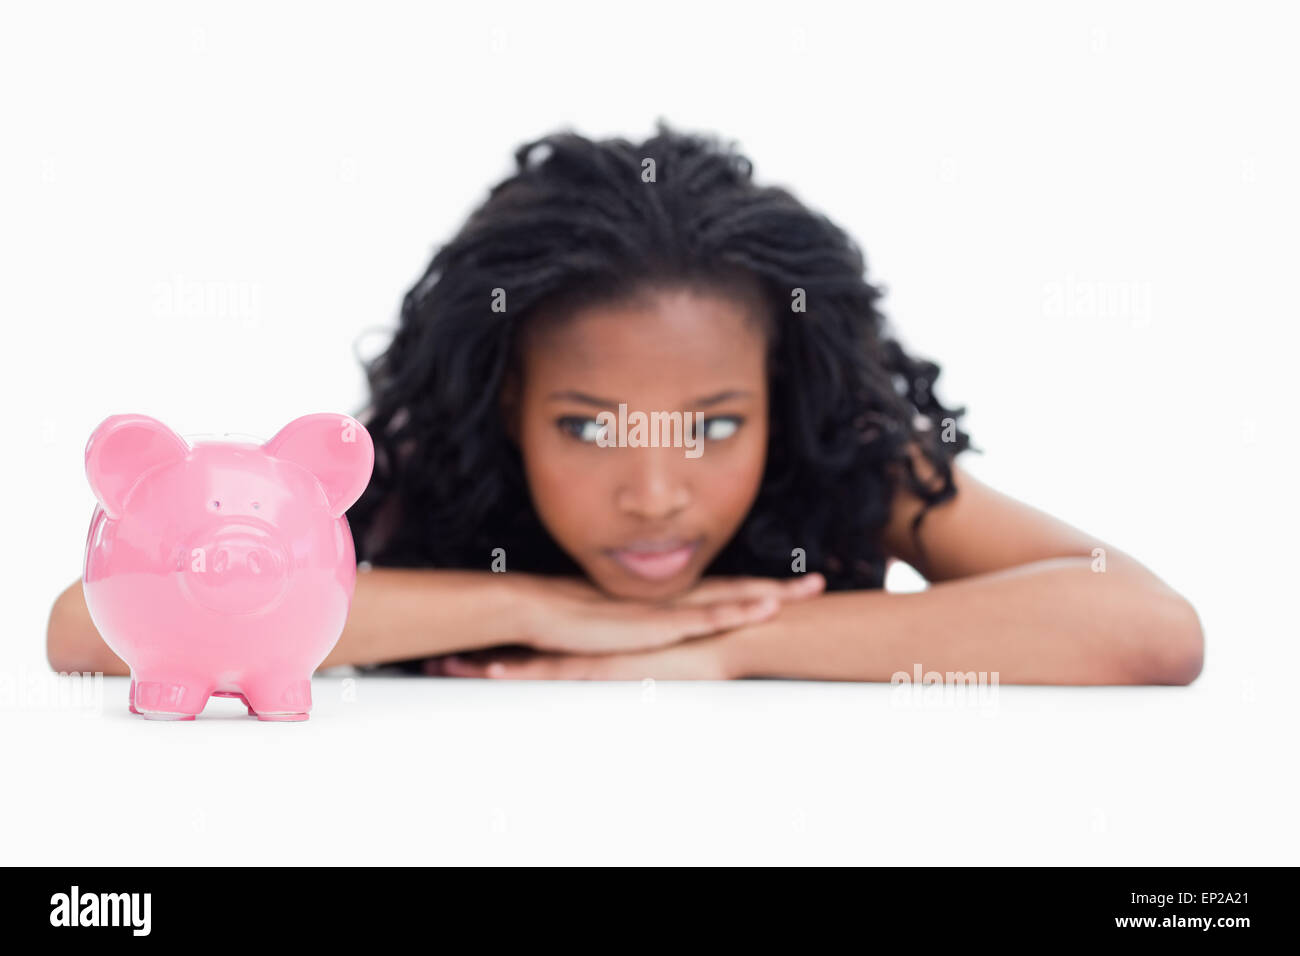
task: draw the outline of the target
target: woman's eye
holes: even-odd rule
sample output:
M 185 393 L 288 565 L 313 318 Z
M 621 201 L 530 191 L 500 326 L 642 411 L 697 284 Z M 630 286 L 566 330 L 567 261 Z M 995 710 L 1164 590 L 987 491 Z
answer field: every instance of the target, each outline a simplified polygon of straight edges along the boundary
M 587 443 L 596 443 L 602 440 L 602 433 L 608 433 L 608 426 L 600 423 L 595 419 L 578 416 L 564 416 L 557 419 L 557 425 L 563 432 L 580 441 Z M 704 419 L 702 441 L 722 441 L 734 435 L 744 421 L 740 416 L 717 416 Z M 693 427 L 690 417 L 686 416 L 688 427 Z M 612 437 L 606 434 L 604 438 Z
M 596 442 L 600 433 L 605 427 L 594 419 L 575 416 L 564 416 L 557 420 L 558 428 L 580 441 L 592 443 Z
M 719 416 L 704 419 L 704 441 L 719 441 L 730 437 L 736 433 L 743 420 L 737 416 Z
M 709 441 L 723 440 L 734 435 L 739 428 L 742 420 L 738 417 L 726 416 L 705 419 L 705 439 Z

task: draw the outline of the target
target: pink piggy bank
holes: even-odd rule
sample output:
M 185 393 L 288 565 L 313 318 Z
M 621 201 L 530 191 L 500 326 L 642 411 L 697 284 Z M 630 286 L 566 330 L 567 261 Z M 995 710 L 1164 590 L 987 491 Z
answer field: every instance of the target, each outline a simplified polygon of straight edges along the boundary
M 338 641 L 349 612 L 356 578 L 355 546 L 344 514 L 370 482 L 374 458 L 372 439 L 362 424 L 345 415 L 322 413 L 294 419 L 268 441 L 185 440 L 162 423 L 145 415 L 115 415 L 105 420 L 92 435 L 85 450 L 86 474 L 98 502 L 89 527 L 82 586 L 91 618 L 109 647 L 131 667 L 130 710 L 149 719 L 193 720 L 212 695 L 240 698 L 259 720 L 305 720 L 311 708 L 310 677 Z

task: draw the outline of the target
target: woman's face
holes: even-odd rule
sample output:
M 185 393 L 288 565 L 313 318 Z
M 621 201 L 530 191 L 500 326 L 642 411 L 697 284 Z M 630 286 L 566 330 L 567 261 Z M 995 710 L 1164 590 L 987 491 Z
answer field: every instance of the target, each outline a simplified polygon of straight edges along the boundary
M 521 375 L 505 408 L 522 456 L 534 506 L 548 532 L 602 590 L 619 597 L 657 600 L 688 589 L 738 529 L 757 495 L 764 468 L 768 434 L 768 392 L 765 336 L 746 305 L 722 296 L 682 289 L 651 293 L 636 302 L 587 308 L 529 332 L 522 348 Z

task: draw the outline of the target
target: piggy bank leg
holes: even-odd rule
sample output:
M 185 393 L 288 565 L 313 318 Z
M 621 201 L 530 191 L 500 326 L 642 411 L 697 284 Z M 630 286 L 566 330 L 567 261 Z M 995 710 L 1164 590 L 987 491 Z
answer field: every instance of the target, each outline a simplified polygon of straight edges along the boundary
M 199 679 L 183 679 L 171 675 L 158 678 L 154 675 L 140 675 L 132 678 L 130 707 L 133 711 L 146 719 L 161 720 L 193 720 L 203 709 L 213 689 L 211 682 Z
M 132 677 L 129 689 L 129 698 L 128 702 L 129 710 L 132 714 L 140 715 L 141 712 L 135 707 L 135 697 L 136 683 L 134 677 Z
M 288 679 L 282 676 L 260 676 L 244 685 L 244 695 L 249 709 L 262 721 L 299 721 L 308 719 L 311 706 L 311 696 L 310 679 Z

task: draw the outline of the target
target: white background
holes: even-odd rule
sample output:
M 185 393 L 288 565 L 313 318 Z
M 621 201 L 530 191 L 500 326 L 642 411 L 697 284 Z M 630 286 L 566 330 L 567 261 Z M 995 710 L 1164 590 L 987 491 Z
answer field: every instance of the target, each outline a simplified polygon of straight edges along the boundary
M 0 311 L 7 342 L 3 390 L 10 440 L 2 471 L 7 546 L 0 553 L 7 608 L 0 651 L 0 860 L 37 863 L 391 862 L 403 861 L 1296 863 L 1294 503 L 1297 168 L 1295 23 L 1280 4 L 805 4 L 769 11 L 756 4 L 225 5 L 204 15 L 163 4 L 6 6 L 0 17 Z M 511 167 L 515 146 L 557 128 L 642 139 L 657 119 L 738 140 L 762 181 L 785 185 L 856 236 L 904 344 L 944 365 L 939 397 L 969 407 L 968 429 L 987 454 L 962 460 L 980 478 L 1133 554 L 1196 604 L 1208 637 L 1205 673 L 1189 689 L 1003 689 L 982 707 L 904 704 L 884 686 L 791 683 L 592 685 L 318 679 L 312 721 L 283 727 L 244 721 L 233 701 L 214 701 L 196 723 L 157 726 L 125 713 L 125 681 L 107 680 L 88 714 L 46 696 L 44 630 L 53 597 L 78 577 L 92 500 L 81 465 L 86 438 L 108 414 L 151 413 L 184 434 L 233 431 L 266 437 L 300 413 L 360 410 L 366 392 L 353 347 L 369 354 L 432 252 Z M 889 586 L 920 586 L 904 568 Z

